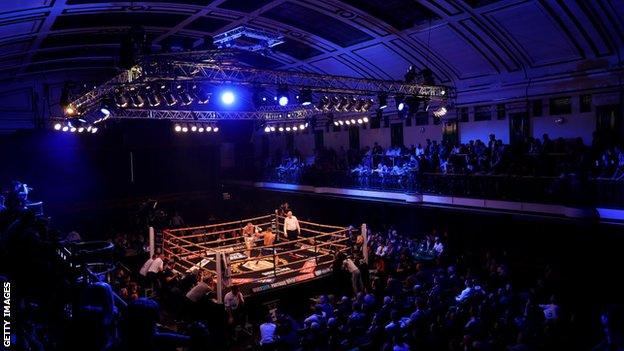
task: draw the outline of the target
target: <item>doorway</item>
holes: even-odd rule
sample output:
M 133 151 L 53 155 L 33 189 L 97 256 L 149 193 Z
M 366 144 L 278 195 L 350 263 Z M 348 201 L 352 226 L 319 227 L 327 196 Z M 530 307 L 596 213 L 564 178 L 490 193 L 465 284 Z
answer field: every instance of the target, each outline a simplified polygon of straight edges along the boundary
M 516 113 L 509 113 L 509 127 L 510 143 L 513 145 L 519 143 L 521 143 L 529 137 L 530 137 L 530 119 L 526 112 L 520 112 Z
M 459 127 L 457 119 L 453 119 L 455 120 L 450 120 L 444 121 L 443 126 L 443 131 L 442 140 L 447 143 L 451 145 L 459 145 Z
M 394 147 L 404 147 L 403 123 L 395 123 L 391 124 L 391 146 Z

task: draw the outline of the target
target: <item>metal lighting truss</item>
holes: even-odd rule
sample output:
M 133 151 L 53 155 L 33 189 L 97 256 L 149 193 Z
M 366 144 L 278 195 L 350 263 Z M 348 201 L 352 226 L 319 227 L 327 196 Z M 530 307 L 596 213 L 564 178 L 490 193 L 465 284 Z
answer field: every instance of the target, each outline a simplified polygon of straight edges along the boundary
M 304 72 L 260 69 L 236 65 L 233 59 L 234 51 L 228 50 L 209 50 L 196 52 L 158 54 L 141 58 L 139 64 L 121 73 L 70 103 L 80 114 L 84 114 L 95 108 L 104 97 L 111 95 L 116 88 L 129 88 L 135 86 L 141 86 L 154 81 L 183 81 L 214 84 L 227 84 L 269 87 L 284 87 L 310 90 L 316 93 L 341 94 L 374 97 L 381 94 L 392 95 L 411 95 L 432 100 L 446 100 L 454 98 L 454 90 L 447 86 L 406 83 L 399 81 L 381 80 L 328 75 Z M 313 109 L 303 110 L 299 107 L 287 106 L 283 111 L 272 107 L 273 111 L 260 108 L 255 111 L 192 111 L 184 109 L 161 110 L 148 108 L 123 110 L 110 117 L 125 118 L 157 118 L 184 119 L 193 115 L 208 119 L 267 119 L 271 120 L 286 119 L 283 114 L 288 113 L 299 118 L 320 114 Z
M 447 99 L 452 92 L 450 87 L 438 85 L 429 85 L 406 83 L 400 81 L 382 80 L 329 75 L 305 72 L 260 69 L 230 65 L 222 65 L 211 63 L 196 63 L 175 61 L 169 63 L 170 69 L 162 71 L 172 70 L 175 74 L 174 76 L 151 74 L 146 75 L 146 80 L 157 80 L 161 79 L 182 80 L 186 79 L 212 83 L 234 83 L 243 85 L 264 86 L 284 86 L 310 89 L 317 92 L 357 95 L 370 95 L 385 94 L 392 95 L 396 94 L 413 95 L 426 98 L 439 99 Z
M 220 48 L 235 48 L 250 51 L 256 51 L 265 50 L 280 44 L 284 42 L 283 36 L 277 32 L 273 31 L 256 29 L 244 26 L 240 26 L 220 34 L 214 37 L 213 43 Z

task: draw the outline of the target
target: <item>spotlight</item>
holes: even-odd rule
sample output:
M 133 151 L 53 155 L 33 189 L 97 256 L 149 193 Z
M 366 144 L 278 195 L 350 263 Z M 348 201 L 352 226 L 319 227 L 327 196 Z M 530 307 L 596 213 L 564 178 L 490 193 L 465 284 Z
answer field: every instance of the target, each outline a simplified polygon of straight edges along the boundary
M 206 126 L 205 130 L 207 131 L 205 132 L 211 132 L 213 128 L 211 127 L 213 126 Z
M 191 130 L 192 132 L 196 132 L 197 131 L 197 127 L 198 126 L 195 125 L 191 126 Z
M 293 131 L 297 131 L 298 129 L 298 127 L 297 126 L 293 126 L 292 129 Z
M 194 85 L 192 89 L 193 89 L 194 95 L 196 96 L 198 104 L 206 104 L 209 102 L 210 98 L 210 93 L 208 93 L 205 89 L 201 88 L 196 85 Z
M 291 131 L 291 127 L 289 126 L 288 126 L 284 129 L 288 132 Z
M 307 126 L 308 125 L 300 124 L 299 127 L 300 130 L 302 130 L 306 128 Z
M 447 110 L 445 106 L 442 106 L 433 112 L 434 116 L 440 118 L 446 115 L 448 111 Z
M 63 126 L 62 129 L 63 132 L 67 132 L 69 129 L 70 128 L 66 125 L 67 126 Z
M 329 98 L 326 96 L 322 96 L 324 97 L 321 97 L 315 107 L 318 111 L 322 111 L 327 109 L 327 107 L 329 104 Z
M 141 108 L 144 106 L 145 102 L 143 98 L 135 87 L 131 87 L 129 92 L 131 105 L 137 108 Z
M 279 132 L 283 132 L 284 131 L 284 127 L 281 126 L 278 128 Z
M 160 105 L 161 101 L 160 97 L 158 95 L 155 91 L 151 86 L 147 86 L 145 89 L 145 94 L 148 105 L 152 107 L 156 107 Z
M 365 100 L 364 100 L 361 108 L 359 112 L 366 112 L 373 106 L 374 102 L 374 100 L 372 99 L 367 99 Z
M 65 114 L 69 115 L 70 116 L 75 114 L 76 112 L 76 110 L 71 106 L 67 106 L 65 109 Z
M 359 124 L 363 124 L 363 122 L 364 124 L 363 119 L 361 119 L 361 118 L 357 120 L 358 125 Z
M 121 89 L 115 89 L 114 94 L 113 100 L 117 107 L 122 108 L 126 108 L 128 105 L 128 100 Z
M 174 127 L 175 132 L 180 132 L 182 129 L 182 127 L 178 124 L 177 123 Z
M 92 127 L 90 131 L 93 135 L 94 134 L 97 133 L 98 129 L 97 127 Z
M 333 122 L 334 126 L 339 126 L 339 125 L 338 121 L 335 121 Z
M 273 126 L 271 126 L 270 129 L 271 132 L 275 132 L 276 128 Z
M 312 94 L 311 90 L 307 89 L 303 90 L 301 90 L 300 93 L 299 101 L 301 102 L 301 105 L 306 106 L 310 105 L 312 102 Z
M 178 95 L 181 101 L 181 105 L 183 106 L 187 106 L 191 104 L 194 100 L 190 93 L 183 87 L 179 84 L 176 89 L 177 89 Z
M 82 127 L 78 127 L 77 129 L 78 133 L 83 133 L 85 129 L 85 128 L 81 126 Z
M 339 100 L 335 107 L 336 111 L 347 111 L 347 107 L 349 103 L 349 99 L 348 97 L 344 97 Z
M 203 128 L 205 127 L 201 126 L 198 128 L 198 132 L 201 133 L 203 133 L 205 129 Z
M 382 93 L 378 95 L 379 107 L 379 109 L 385 109 L 387 106 L 387 94 L 383 93 Z
M 235 98 L 234 94 L 230 91 L 229 90 L 224 92 L 221 95 L 221 102 L 226 105 L 230 105 L 234 103 L 235 99 Z
M 344 123 L 347 125 L 350 125 L 351 124 L 350 120 L 346 120 Z
M 329 101 L 329 103 L 326 109 L 329 110 L 337 106 L 340 102 L 340 98 L 336 96 L 333 96 Z
M 219 127 L 218 126 L 214 126 L 212 129 L 214 133 L 215 131 L 215 133 L 219 131 Z
M 344 125 L 345 122 L 341 120 L 338 121 L 339 125 L 342 125 L 340 126 Z
M 369 118 L 367 117 L 363 117 L 362 119 L 364 123 L 368 123 L 369 122 Z
M 188 128 L 185 124 L 185 126 L 183 126 L 181 130 L 183 133 L 187 133 L 188 132 Z
M 352 109 L 357 105 L 358 101 L 355 97 L 348 99 L 348 101 L 344 108 L 343 107 L 344 111 L 348 111 Z
M 160 94 L 163 98 L 164 99 L 167 106 L 172 106 L 178 103 L 178 99 L 174 96 L 170 89 L 166 88 L 168 87 L 164 83 L 160 85 Z
M 54 130 L 61 130 L 62 126 L 60 123 L 56 123 L 55 125 L 54 123 Z
M 264 129 L 265 133 L 269 133 L 271 132 L 271 128 L 268 126 L 267 125 Z
M 397 94 L 395 97 L 395 101 L 396 107 L 398 111 L 403 111 L 404 107 L 405 107 L 404 96 L 400 94 Z
M 100 111 L 104 116 L 104 118 L 108 118 L 109 117 L 111 113 L 109 109 L 105 107 L 102 107 L 100 110 Z
M 440 93 L 440 95 L 444 96 L 446 92 L 444 91 L 446 90 L 441 90 Z
M 70 132 L 75 133 L 77 129 L 74 127 L 70 127 Z
M 288 104 L 289 100 L 287 96 L 280 96 L 278 100 L 278 104 L 281 106 L 286 106 Z

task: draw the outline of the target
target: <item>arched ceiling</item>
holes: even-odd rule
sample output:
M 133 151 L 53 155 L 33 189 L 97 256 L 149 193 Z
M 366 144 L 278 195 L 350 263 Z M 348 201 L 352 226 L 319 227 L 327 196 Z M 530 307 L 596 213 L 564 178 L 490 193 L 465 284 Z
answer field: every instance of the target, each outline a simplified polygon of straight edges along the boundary
M 555 76 L 572 72 L 611 69 L 619 63 L 624 50 L 624 0 L 614 0 L 315 0 L 160 0 L 137 2 L 93 0 L 6 0 L 0 3 L 0 77 L 7 78 L 49 71 L 87 69 L 113 72 L 119 51 L 120 35 L 132 25 L 142 25 L 155 47 L 169 46 L 186 48 L 201 47 L 203 39 L 244 24 L 251 27 L 276 30 L 284 34 L 286 40 L 267 56 L 250 53 L 240 56 L 242 62 L 260 67 L 302 70 L 332 74 L 401 80 L 410 63 L 432 69 L 439 83 L 452 84 L 461 90 L 491 84 L 500 80 L 519 81 L 537 77 Z

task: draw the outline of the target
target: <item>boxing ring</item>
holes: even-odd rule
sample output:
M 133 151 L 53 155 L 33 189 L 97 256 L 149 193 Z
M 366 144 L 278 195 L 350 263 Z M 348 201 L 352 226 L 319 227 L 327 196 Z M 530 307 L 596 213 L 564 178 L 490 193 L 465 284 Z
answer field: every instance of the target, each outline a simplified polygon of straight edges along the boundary
M 162 252 L 174 260 L 174 269 L 182 274 L 199 273 L 203 276 L 210 275 L 216 283 L 215 289 L 217 300 L 221 302 L 227 287 L 236 284 L 244 295 L 250 295 L 324 276 L 331 273 L 335 253 L 349 251 L 349 228 L 310 222 L 299 220 L 301 235 L 295 240 L 286 240 L 283 235 L 283 218 L 276 213 L 269 215 L 204 226 L 163 230 Z M 245 244 L 245 240 L 241 233 L 246 223 L 253 223 L 256 235 L 250 251 Z M 275 242 L 268 244 L 263 240 L 269 229 L 276 235 Z

